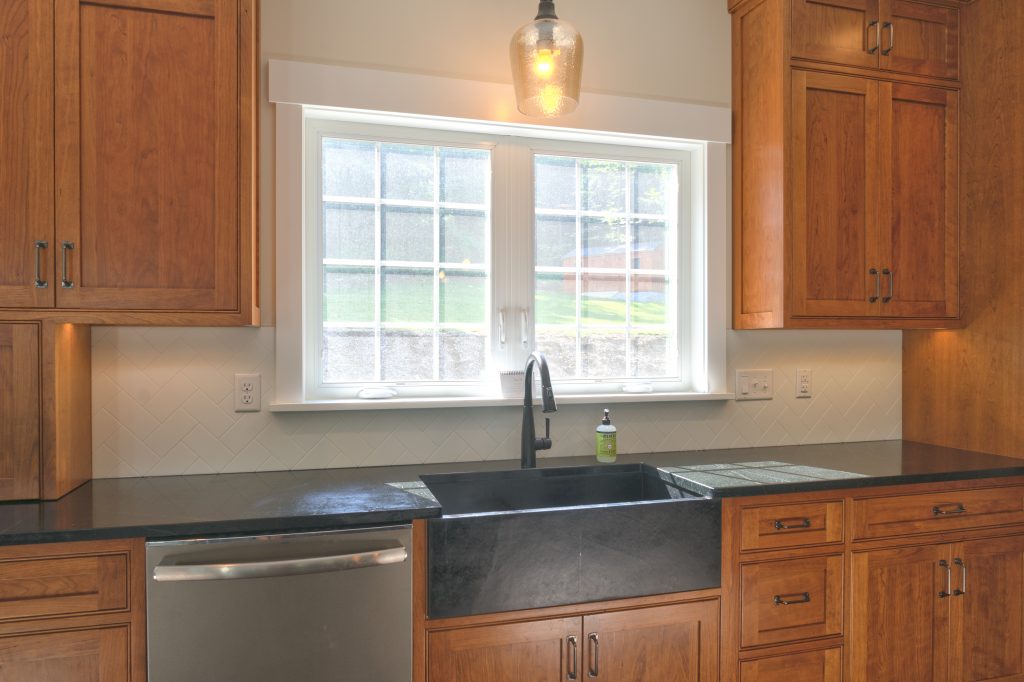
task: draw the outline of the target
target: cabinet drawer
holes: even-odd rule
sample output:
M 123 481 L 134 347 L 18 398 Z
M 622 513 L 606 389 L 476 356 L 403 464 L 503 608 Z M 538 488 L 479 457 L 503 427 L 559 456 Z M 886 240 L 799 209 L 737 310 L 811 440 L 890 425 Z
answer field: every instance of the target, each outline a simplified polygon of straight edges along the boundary
M 741 565 L 741 646 L 748 647 L 841 634 L 842 628 L 842 607 L 843 571 L 842 554 Z
M 0 565 L 0 622 L 19 619 L 76 615 L 89 613 L 125 610 L 129 608 L 128 553 L 104 554 L 2 561 Z
M 863 539 L 964 529 L 1024 522 L 1024 485 L 1010 487 L 926 493 L 880 498 L 853 500 L 854 539 Z
M 741 551 L 745 551 L 833 543 L 843 541 L 843 504 L 840 500 L 808 503 L 755 507 L 742 510 L 740 518 L 741 530 Z
M 740 682 L 841 682 L 841 668 L 842 660 L 841 647 L 822 650 L 798 653 L 791 653 L 742 662 L 740 666 Z

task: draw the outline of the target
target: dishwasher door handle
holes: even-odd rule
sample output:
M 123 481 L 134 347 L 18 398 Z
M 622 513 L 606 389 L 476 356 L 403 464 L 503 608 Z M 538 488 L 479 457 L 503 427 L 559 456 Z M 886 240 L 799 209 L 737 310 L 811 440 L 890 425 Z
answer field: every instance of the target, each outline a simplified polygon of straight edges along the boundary
M 331 572 L 400 563 L 408 559 L 408 551 L 404 546 L 362 552 L 294 559 L 229 563 L 181 564 L 160 564 L 153 568 L 153 579 L 158 582 L 203 581 L 213 580 L 282 577 Z

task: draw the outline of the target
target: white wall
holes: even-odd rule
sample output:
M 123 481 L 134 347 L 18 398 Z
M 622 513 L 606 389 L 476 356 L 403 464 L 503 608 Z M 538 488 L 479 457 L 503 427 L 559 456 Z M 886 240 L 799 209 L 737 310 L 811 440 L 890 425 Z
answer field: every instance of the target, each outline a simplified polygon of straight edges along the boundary
M 239 414 L 232 412 L 232 374 L 259 370 L 267 396 L 273 389 L 273 329 L 95 328 L 93 346 L 94 472 L 97 477 L 195 473 L 512 458 L 518 456 L 519 408 L 489 408 L 300 414 Z M 730 332 L 728 342 L 729 368 L 775 368 L 776 399 L 768 402 L 651 403 L 613 408 L 621 453 L 883 439 L 901 436 L 900 336 L 898 332 Z M 507 43 L 514 29 L 532 18 L 537 3 L 525 0 L 262 0 L 263 91 L 268 57 L 409 71 L 500 82 L 508 82 Z M 557 0 L 558 13 L 581 31 L 587 48 L 583 90 L 713 104 L 730 103 L 729 22 L 725 0 Z M 265 101 L 261 111 L 261 284 L 265 326 L 273 322 L 273 108 Z M 547 456 L 590 454 L 600 406 L 566 406 L 553 416 L 555 447 Z M 793 386 L 796 367 L 814 369 L 815 397 L 797 401 Z

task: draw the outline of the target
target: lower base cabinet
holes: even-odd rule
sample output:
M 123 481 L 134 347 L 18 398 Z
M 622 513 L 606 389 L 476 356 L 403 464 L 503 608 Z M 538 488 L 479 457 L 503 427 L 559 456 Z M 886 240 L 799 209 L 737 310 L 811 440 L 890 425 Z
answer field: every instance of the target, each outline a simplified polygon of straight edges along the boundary
M 75 630 L 0 638 L 0 680 L 43 682 L 125 682 L 132 679 L 129 670 L 130 629 L 127 625 L 97 629 Z
M 842 649 L 837 647 L 823 650 L 785 654 L 754 660 L 743 661 L 740 665 L 740 682 L 842 682 Z
M 427 682 L 560 682 L 564 680 L 606 680 L 610 682 L 718 682 L 719 599 L 586 614 L 579 616 L 436 630 L 427 633 Z

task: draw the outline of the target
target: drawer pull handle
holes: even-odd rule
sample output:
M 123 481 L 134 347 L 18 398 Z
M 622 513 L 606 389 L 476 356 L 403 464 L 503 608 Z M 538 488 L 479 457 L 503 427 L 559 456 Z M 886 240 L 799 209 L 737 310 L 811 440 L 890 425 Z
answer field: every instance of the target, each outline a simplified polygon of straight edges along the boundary
M 772 602 L 777 606 L 781 606 L 797 604 L 809 603 L 811 599 L 810 595 L 807 591 L 802 593 L 793 595 L 775 595 Z
M 960 558 L 958 557 L 954 559 L 954 564 L 959 567 L 960 571 L 961 584 L 959 588 L 953 591 L 953 596 L 962 596 L 967 594 L 967 567 L 965 562 Z
M 948 597 L 952 595 L 952 572 L 949 563 L 945 560 L 940 560 L 938 565 L 946 571 L 946 589 L 938 593 L 939 599 Z
M 965 507 L 962 503 L 948 503 L 946 504 L 937 505 L 933 507 L 933 515 L 938 516 L 961 514 L 967 511 Z
M 575 635 L 567 636 L 567 644 L 570 651 L 570 655 L 571 667 L 567 675 L 567 680 L 577 680 L 578 676 L 578 662 L 577 639 Z
M 802 529 L 811 528 L 811 518 L 803 518 L 794 523 L 792 522 L 796 519 L 779 519 L 774 521 L 774 526 L 776 530 Z

